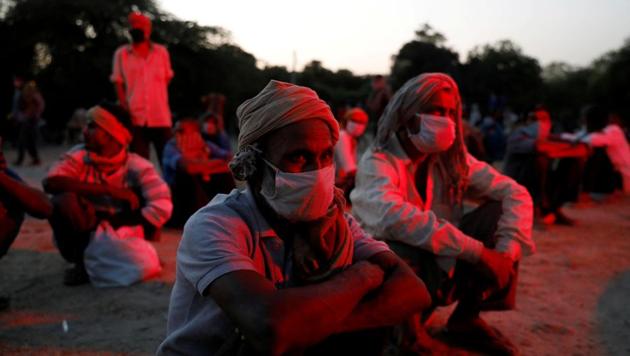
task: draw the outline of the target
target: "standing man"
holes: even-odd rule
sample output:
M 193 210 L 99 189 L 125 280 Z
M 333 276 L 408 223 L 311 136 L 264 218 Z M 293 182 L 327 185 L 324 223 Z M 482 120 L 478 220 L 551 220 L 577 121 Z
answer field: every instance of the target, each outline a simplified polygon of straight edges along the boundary
M 132 118 L 132 131 L 133 139 L 130 146 L 132 152 L 136 153 L 145 158 L 150 159 L 150 141 L 154 144 L 160 165 L 162 161 L 162 152 L 165 145 L 171 136 L 171 115 L 169 107 L 167 87 L 174 74 L 171 66 L 169 54 L 165 47 L 150 41 L 151 27 L 151 22 L 148 17 L 138 12 L 133 12 L 129 15 L 130 35 L 133 43 L 118 48 L 114 55 L 113 62 L 113 72 L 110 78 L 114 85 L 120 105 L 129 112 Z

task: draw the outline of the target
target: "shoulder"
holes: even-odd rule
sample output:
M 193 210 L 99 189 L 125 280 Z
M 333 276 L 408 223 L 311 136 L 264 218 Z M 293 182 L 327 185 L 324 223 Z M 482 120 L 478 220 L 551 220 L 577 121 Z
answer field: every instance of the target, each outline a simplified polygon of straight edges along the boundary
M 184 227 L 182 238 L 182 244 L 189 244 L 193 241 L 201 239 L 206 240 L 235 240 L 251 235 L 250 221 L 248 211 L 251 207 L 244 193 L 236 189 L 228 194 L 218 194 L 205 206 L 197 211 L 189 218 Z
M 72 160 L 80 162 L 83 162 L 88 153 L 83 144 L 79 144 L 74 146 L 69 150 L 62 154 L 60 160 Z
M 168 50 L 166 46 L 153 42 L 152 43 L 152 47 L 157 53 L 164 54 L 168 54 Z
M 121 45 L 115 50 L 114 55 L 116 57 L 123 55 L 123 53 L 129 50 L 129 45 Z
M 135 153 L 130 152 L 128 156 L 128 161 L 130 169 L 155 169 L 155 167 L 152 162 L 141 156 Z

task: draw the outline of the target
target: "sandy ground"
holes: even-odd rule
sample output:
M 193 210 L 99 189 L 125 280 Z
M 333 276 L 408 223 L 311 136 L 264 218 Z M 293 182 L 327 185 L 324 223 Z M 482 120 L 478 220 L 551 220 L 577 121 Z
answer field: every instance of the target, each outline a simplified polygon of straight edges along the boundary
M 518 345 L 523 355 L 630 355 L 630 223 L 630 198 L 620 198 L 604 203 L 567 208 L 566 213 L 580 220 L 577 227 L 554 227 L 544 230 L 536 230 L 534 236 L 538 246 L 538 253 L 522 261 L 519 285 L 518 309 L 510 312 L 486 313 L 486 319 L 500 329 Z M 0 354 L 56 355 L 93 354 L 111 355 L 126 354 L 152 354 L 165 335 L 166 317 L 170 292 L 175 274 L 175 255 L 181 232 L 177 230 L 165 230 L 159 243 L 155 244 L 164 265 L 164 271 L 159 278 L 127 288 L 97 289 L 89 285 L 70 288 L 62 285 L 62 272 L 68 265 L 57 252 L 52 242 L 51 230 L 46 222 L 28 218 L 11 250 L 0 262 L 0 294 L 11 296 L 11 308 L 0 314 Z M 46 165 L 39 167 L 22 167 L 16 170 L 30 183 L 37 187 L 46 170 Z M 439 309 L 431 324 L 438 329 L 445 321 L 451 308 Z M 44 153 L 45 163 L 54 160 L 65 148 L 49 146 Z M 452 349 L 450 354 L 467 355 L 464 350 Z M 6 152 L 9 162 L 14 158 L 14 152 Z

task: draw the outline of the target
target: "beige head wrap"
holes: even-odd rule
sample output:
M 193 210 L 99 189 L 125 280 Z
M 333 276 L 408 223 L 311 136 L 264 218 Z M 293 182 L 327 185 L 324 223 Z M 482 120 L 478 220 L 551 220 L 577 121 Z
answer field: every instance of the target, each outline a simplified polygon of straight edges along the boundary
M 255 172 L 255 150 L 253 146 L 262 138 L 271 132 L 283 127 L 303 120 L 316 118 L 324 121 L 330 128 L 334 145 L 338 138 L 339 126 L 332 113 L 329 106 L 317 96 L 316 92 L 308 88 L 288 83 L 272 80 L 267 85 L 258 95 L 242 103 L 236 111 L 240 133 L 238 137 L 238 150 L 230 164 L 230 168 L 237 180 L 246 180 Z
M 114 139 L 125 147 L 130 144 L 132 137 L 129 131 L 125 126 L 121 124 L 115 116 L 100 106 L 94 106 L 88 110 L 87 117 L 90 119 L 114 138 Z
M 455 93 L 457 100 L 458 122 L 461 116 L 461 101 L 457 85 L 451 77 L 442 73 L 426 73 L 417 76 L 409 80 L 397 91 L 389 102 L 379 120 L 376 141 L 377 148 L 382 148 L 386 143 L 390 136 L 416 114 L 420 112 L 421 107 L 425 105 L 438 90 L 448 88 Z

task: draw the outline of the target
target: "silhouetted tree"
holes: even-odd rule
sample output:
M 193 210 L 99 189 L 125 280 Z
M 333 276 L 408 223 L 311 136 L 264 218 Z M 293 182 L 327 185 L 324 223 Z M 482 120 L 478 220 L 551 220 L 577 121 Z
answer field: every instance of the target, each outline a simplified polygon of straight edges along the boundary
M 428 72 L 442 72 L 447 73 L 459 80 L 459 55 L 444 45 L 446 39 L 442 34 L 434 30 L 430 25 L 424 24 L 416 32 L 416 39 L 403 45 L 397 54 L 392 57 L 393 61 L 391 72 L 391 83 L 394 90 L 398 89 L 405 82 L 416 75 Z

